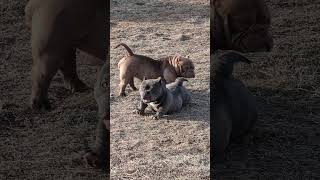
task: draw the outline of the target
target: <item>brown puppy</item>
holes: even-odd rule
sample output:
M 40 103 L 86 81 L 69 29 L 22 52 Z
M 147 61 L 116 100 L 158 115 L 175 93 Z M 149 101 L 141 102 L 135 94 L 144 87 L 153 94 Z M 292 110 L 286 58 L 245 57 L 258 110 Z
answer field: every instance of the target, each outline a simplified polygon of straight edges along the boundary
M 264 0 L 212 0 L 210 6 L 211 4 L 211 25 L 213 28 L 211 36 L 211 42 L 213 45 L 213 51 L 220 49 L 231 49 L 243 52 L 258 52 L 264 51 L 269 52 L 273 47 L 273 40 L 271 35 L 269 31 L 270 27 L 271 19 L 269 10 Z
M 64 76 L 66 86 L 73 91 L 81 91 L 87 87 L 79 78 L 76 71 L 76 61 L 75 52 L 77 48 L 86 52 L 102 60 L 106 60 L 106 48 L 105 23 L 103 1 L 95 0 L 91 1 L 85 0 L 30 0 L 25 8 L 26 20 L 26 24 L 31 30 L 31 41 L 33 61 L 32 72 L 32 83 L 31 104 L 32 108 L 41 109 L 41 108 L 50 109 L 47 93 L 51 80 L 59 69 Z
M 125 87 L 129 84 L 133 90 L 138 90 L 134 85 L 134 76 L 142 81 L 144 77 L 147 79 L 155 79 L 161 76 L 165 78 L 166 82 L 169 83 L 174 82 L 177 77 L 193 78 L 195 77 L 194 68 L 193 62 L 189 59 L 178 56 L 171 56 L 157 60 L 144 56 L 134 54 L 130 48 L 124 43 L 121 43 L 114 48 L 121 46 L 126 48 L 128 55 L 120 60 L 118 64 L 118 67 L 120 71 L 120 85 L 119 83 L 120 89 L 119 96 L 125 96 Z

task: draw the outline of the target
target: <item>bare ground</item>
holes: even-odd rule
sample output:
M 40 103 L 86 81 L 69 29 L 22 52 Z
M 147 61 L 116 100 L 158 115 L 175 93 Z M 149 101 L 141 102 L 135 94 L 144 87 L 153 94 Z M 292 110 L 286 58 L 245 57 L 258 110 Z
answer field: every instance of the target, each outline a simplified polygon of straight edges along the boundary
M 209 1 L 205 0 L 182 1 L 176 0 L 131 1 L 119 0 L 111 3 L 111 111 L 111 179 L 209 179 L 209 105 L 209 53 L 210 49 L 209 42 Z M 171 55 L 179 54 L 192 59 L 195 65 L 196 77 L 185 84 L 187 89 L 191 91 L 193 102 L 187 106 L 179 113 L 173 114 L 158 120 L 152 120 L 150 116 L 141 116 L 133 113 L 140 99 L 138 91 L 133 91 L 127 86 L 128 96 L 123 98 L 117 97 L 119 80 L 117 62 L 127 54 L 124 48 L 112 49 L 120 42 L 128 44 L 136 54 L 142 54 L 157 59 Z M 139 87 L 140 81 L 136 79 L 136 86 Z
M 275 46 L 272 53 L 256 53 L 246 55 L 254 62 L 252 65 L 238 65 L 235 74 L 238 78 L 243 80 L 257 97 L 259 114 L 259 120 L 250 140 L 248 143 L 240 144 L 235 143 L 231 145 L 228 155 L 228 160 L 225 164 L 216 167 L 216 174 L 217 179 L 320 179 L 320 162 L 319 158 L 320 146 L 320 136 L 319 132 L 320 122 L 320 63 L 319 59 L 320 41 L 320 24 L 319 26 L 320 15 L 318 10 L 320 6 L 320 2 L 311 0 L 295 1 L 282 1 L 270 0 L 266 2 L 270 5 L 272 16 L 272 30 L 275 42 Z

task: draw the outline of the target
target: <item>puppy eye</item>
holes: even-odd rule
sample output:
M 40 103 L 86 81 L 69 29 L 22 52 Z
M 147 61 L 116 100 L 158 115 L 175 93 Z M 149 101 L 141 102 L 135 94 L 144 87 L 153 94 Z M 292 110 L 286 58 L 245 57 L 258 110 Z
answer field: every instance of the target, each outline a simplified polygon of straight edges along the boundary
M 144 87 L 146 88 L 144 89 L 149 90 L 150 88 L 150 86 L 148 85 Z
M 107 88 L 107 82 L 102 82 L 102 84 L 101 84 L 103 88 Z

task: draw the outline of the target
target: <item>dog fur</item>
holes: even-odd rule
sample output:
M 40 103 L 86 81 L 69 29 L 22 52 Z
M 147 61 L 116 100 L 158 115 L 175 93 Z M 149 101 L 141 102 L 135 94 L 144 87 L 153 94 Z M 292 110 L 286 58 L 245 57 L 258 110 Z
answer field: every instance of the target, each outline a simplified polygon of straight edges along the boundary
M 95 143 L 92 149 L 84 154 L 83 158 L 86 164 L 95 167 L 111 168 L 109 163 L 110 159 L 109 157 L 110 151 L 110 120 L 109 111 L 110 113 L 109 101 L 108 88 L 109 90 L 108 73 L 108 68 L 107 64 L 104 64 L 99 73 L 98 81 L 96 82 L 94 91 L 95 99 L 98 105 L 98 115 L 99 119 L 96 130 L 96 134 Z
M 153 117 L 154 119 L 158 119 L 162 117 L 162 116 L 166 114 L 170 114 L 175 112 L 179 112 L 183 106 L 184 106 L 189 102 L 191 98 L 189 93 L 183 85 L 183 81 L 187 80 L 183 78 L 177 78 L 174 83 L 166 84 L 164 78 L 160 77 L 155 79 L 143 80 L 139 90 L 141 99 L 137 112 L 143 115 L 145 110 L 148 105 L 157 113 Z
M 120 88 L 119 92 L 119 96 L 125 96 L 125 87 L 129 84 L 133 90 L 137 90 L 134 84 L 134 78 L 137 78 L 141 80 L 145 77 L 147 79 L 154 79 L 163 76 L 167 83 L 174 82 L 177 77 L 193 78 L 195 77 L 194 68 L 193 62 L 189 59 L 178 56 L 171 56 L 157 60 L 144 56 L 134 54 L 130 48 L 124 43 L 121 43 L 115 47 L 123 46 L 128 51 L 128 55 L 120 60 L 118 64 L 119 71 L 120 71 L 119 75 L 120 81 L 119 88 Z
M 211 34 L 211 43 L 213 46 L 213 51 L 220 49 L 224 50 L 229 49 L 236 50 L 242 52 L 268 52 L 272 50 L 273 46 L 273 39 L 270 30 L 271 16 L 267 5 L 264 0 L 212 0 L 210 4 L 211 6 L 211 27 L 213 27 Z
M 102 1 L 98 0 L 89 1 L 85 0 L 30 0 L 26 6 L 25 11 L 25 16 L 26 24 L 31 30 L 31 42 L 33 62 L 32 71 L 32 82 L 31 107 L 35 109 L 50 109 L 50 104 L 48 98 L 48 90 L 51 80 L 59 69 L 64 76 L 65 85 L 73 92 L 87 89 L 87 87 L 79 78 L 76 71 L 76 49 L 80 49 L 102 60 L 98 63 L 102 65 L 106 58 L 107 51 L 106 44 L 104 9 L 103 11 Z
M 251 130 L 257 120 L 257 115 L 256 102 L 254 97 L 241 81 L 236 79 L 232 76 L 233 66 L 234 63 L 241 62 L 252 63 L 247 58 L 236 52 L 228 52 L 215 59 L 210 60 L 212 64 L 211 69 L 211 86 L 210 103 L 212 104 L 211 109 L 211 129 L 213 144 L 213 151 L 212 155 L 213 161 L 211 162 L 219 163 L 224 160 L 224 152 L 230 141 L 230 140 L 241 137 Z

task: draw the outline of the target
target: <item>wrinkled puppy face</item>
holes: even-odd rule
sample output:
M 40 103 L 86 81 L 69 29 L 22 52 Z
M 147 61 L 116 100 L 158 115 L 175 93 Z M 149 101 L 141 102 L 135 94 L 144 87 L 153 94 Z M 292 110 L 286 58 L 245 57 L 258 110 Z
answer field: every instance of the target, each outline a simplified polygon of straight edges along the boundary
M 153 102 L 159 99 L 162 95 L 165 88 L 165 84 L 166 84 L 165 80 L 160 77 L 161 78 L 156 79 L 152 79 L 144 80 L 142 82 L 139 90 L 141 98 L 144 103 L 148 103 Z
M 189 78 L 195 78 L 194 66 L 193 62 L 189 59 L 185 58 L 180 58 L 178 62 L 179 70 L 182 77 Z

